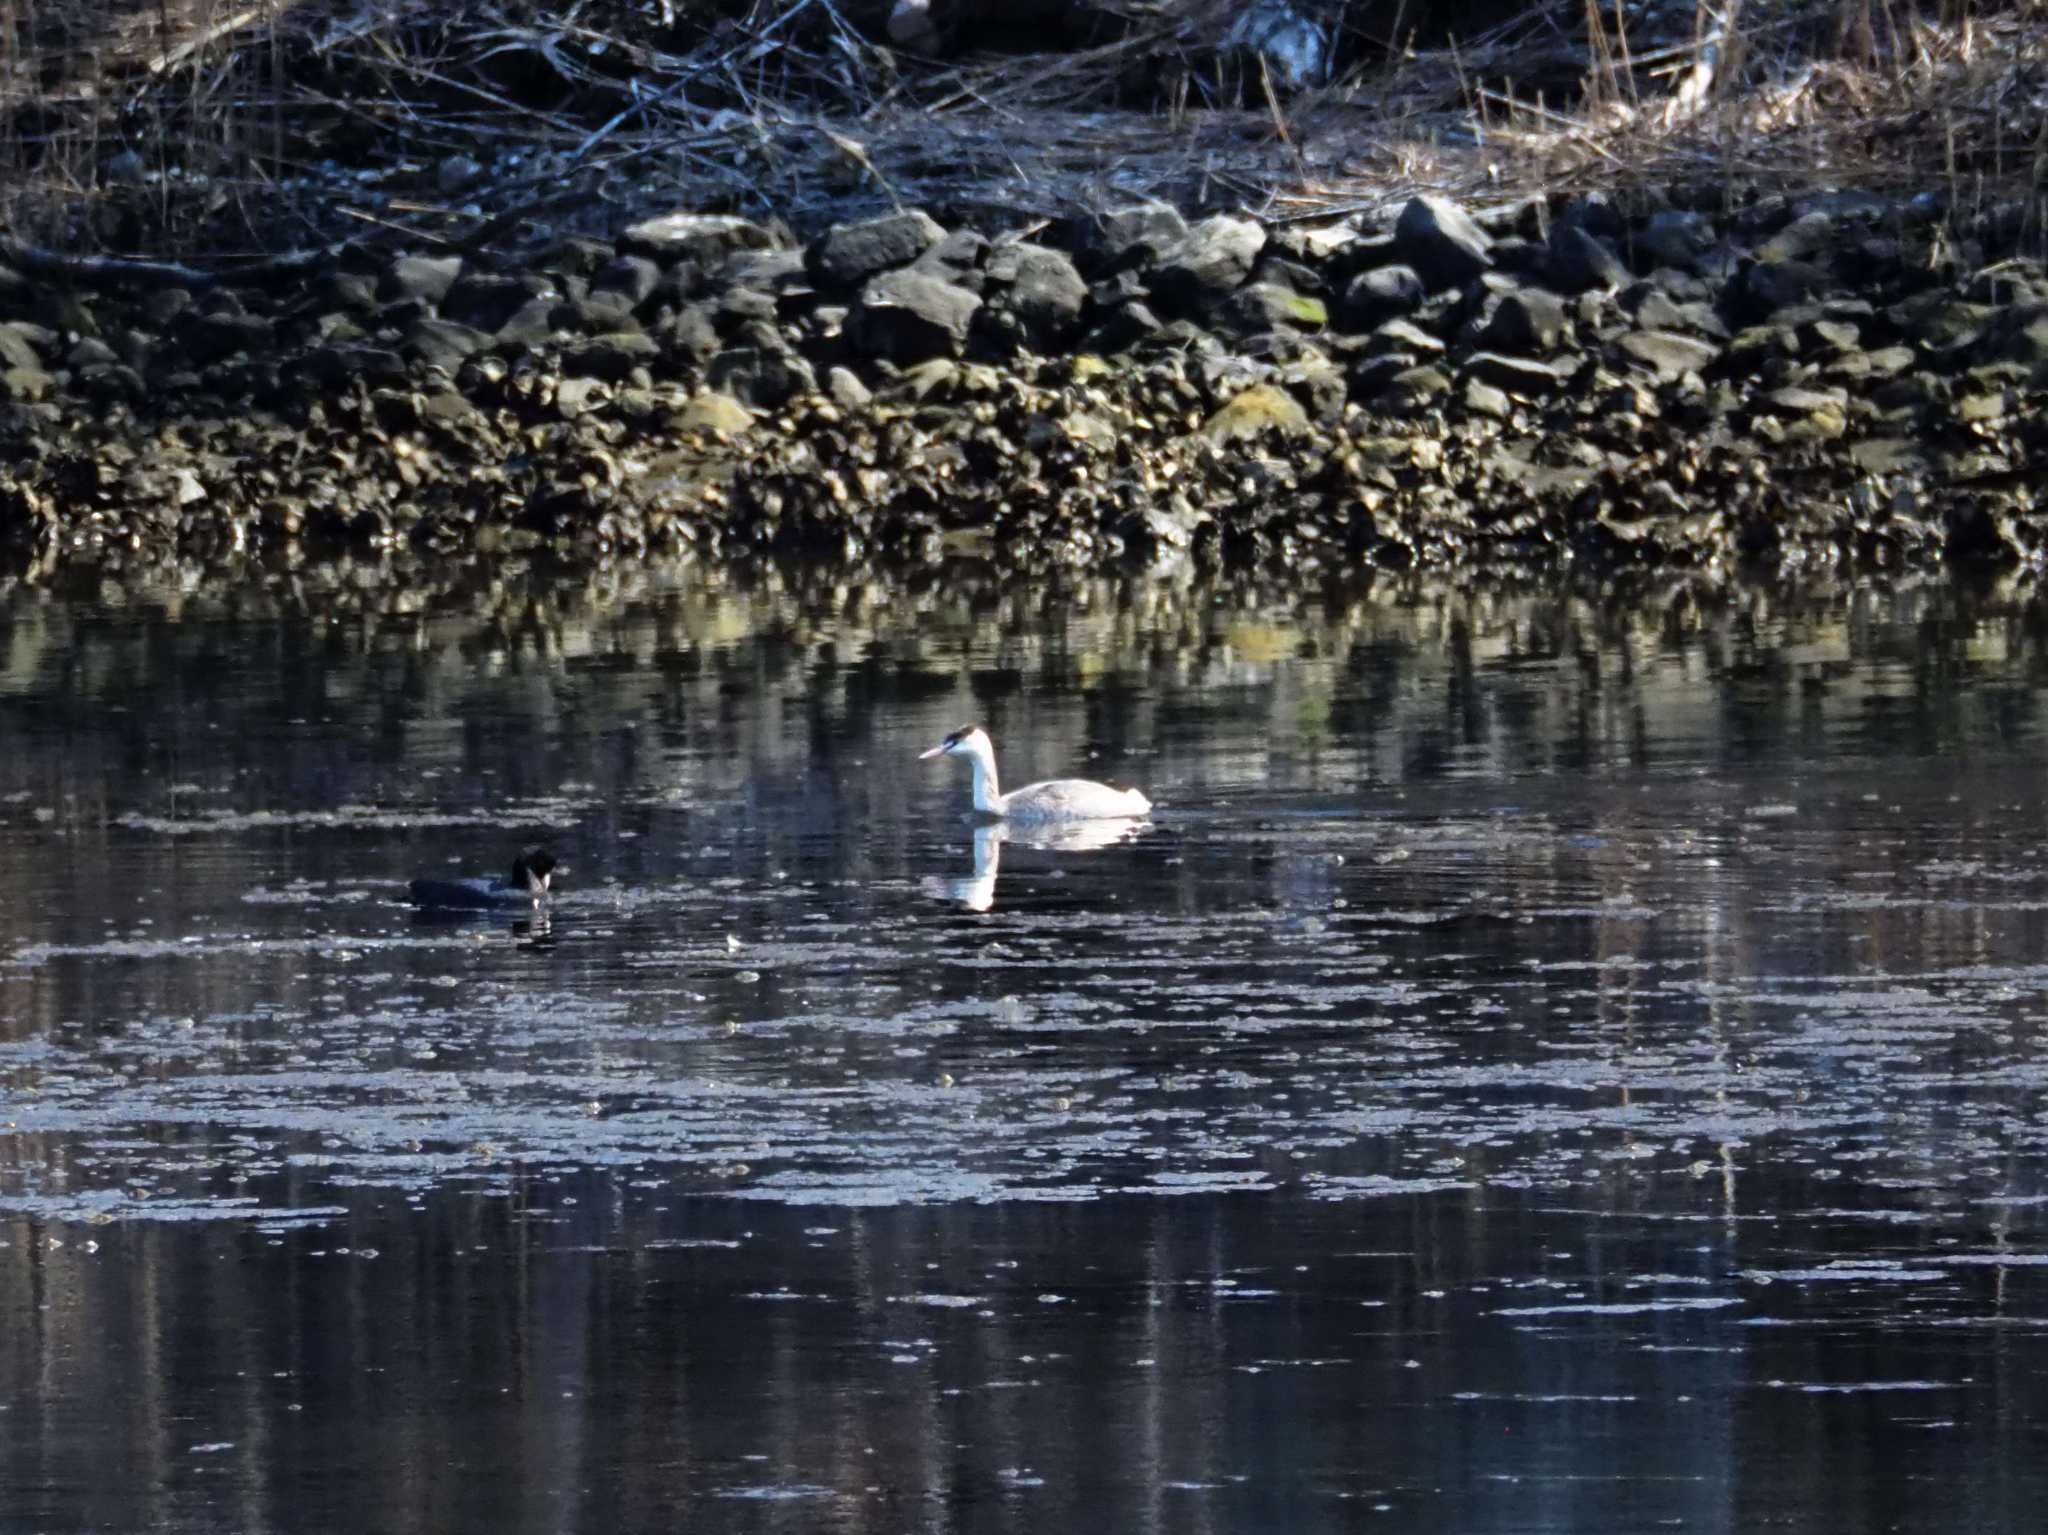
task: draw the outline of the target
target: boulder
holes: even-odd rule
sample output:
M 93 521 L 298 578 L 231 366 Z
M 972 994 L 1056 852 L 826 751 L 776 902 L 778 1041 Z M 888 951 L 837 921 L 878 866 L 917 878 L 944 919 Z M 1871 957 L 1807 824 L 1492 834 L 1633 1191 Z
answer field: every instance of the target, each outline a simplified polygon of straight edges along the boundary
M 856 287 L 878 274 L 908 265 L 945 238 L 946 231 L 933 218 L 918 209 L 835 226 L 808 248 L 803 259 L 810 277 L 822 286 L 845 289 Z
M 1438 291 L 1459 286 L 1493 267 L 1491 238 L 1458 205 L 1434 196 L 1422 195 L 1410 199 L 1397 218 L 1394 234 L 1404 261 L 1413 268 L 1429 291 Z
M 678 212 L 636 223 L 625 230 L 617 243 L 621 254 L 647 257 L 667 266 L 687 259 L 706 269 L 717 267 L 737 252 L 773 249 L 778 241 L 766 227 L 737 216 Z
M 1217 214 L 1192 226 L 1186 235 L 1162 252 L 1149 278 L 1154 298 L 1174 311 L 1186 313 L 1202 310 L 1233 291 L 1247 279 L 1267 239 L 1264 229 L 1250 220 Z
M 848 339 L 862 353 L 906 364 L 941 356 L 958 355 L 982 301 L 978 295 L 925 273 L 902 271 L 884 273 L 868 280 L 848 318 Z

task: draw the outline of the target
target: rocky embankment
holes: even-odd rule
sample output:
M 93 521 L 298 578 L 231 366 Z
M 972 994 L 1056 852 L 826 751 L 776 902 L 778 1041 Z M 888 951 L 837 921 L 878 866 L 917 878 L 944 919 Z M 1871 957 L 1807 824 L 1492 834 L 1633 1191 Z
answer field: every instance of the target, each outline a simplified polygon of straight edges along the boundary
M 1019 239 L 944 227 L 916 210 L 836 227 L 806 245 L 736 217 L 682 214 L 637 225 L 610 242 L 577 238 L 513 269 L 455 255 L 351 252 L 259 284 L 48 261 L 0 268 L 0 533 L 41 565 L 110 555 L 313 549 L 326 544 L 622 557 L 690 551 L 716 559 L 774 552 L 916 562 L 971 549 L 1021 567 L 1187 558 L 1320 568 L 1559 560 L 2034 558 L 2048 543 L 2032 466 L 2047 454 L 2048 288 L 2038 265 L 1954 236 L 1939 207 L 1831 193 L 1711 215 L 1668 205 L 1627 215 L 1595 199 L 1475 217 L 1435 198 L 1411 200 L 1385 228 L 1278 227 L 1145 205 Z

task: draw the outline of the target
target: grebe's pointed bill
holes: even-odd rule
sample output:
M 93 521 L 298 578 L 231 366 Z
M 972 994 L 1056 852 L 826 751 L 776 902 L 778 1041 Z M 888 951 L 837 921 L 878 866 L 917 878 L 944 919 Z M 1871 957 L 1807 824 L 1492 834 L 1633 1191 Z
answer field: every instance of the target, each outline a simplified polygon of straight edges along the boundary
M 938 745 L 920 753 L 919 760 L 928 760 L 937 756 L 949 754 L 960 748 L 978 728 L 969 724 L 948 734 Z

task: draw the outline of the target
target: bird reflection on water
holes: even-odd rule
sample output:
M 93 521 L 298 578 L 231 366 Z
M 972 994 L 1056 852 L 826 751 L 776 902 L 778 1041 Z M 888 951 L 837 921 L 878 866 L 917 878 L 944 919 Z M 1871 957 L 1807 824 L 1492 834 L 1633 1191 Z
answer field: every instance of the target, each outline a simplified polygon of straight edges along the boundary
M 972 841 L 973 872 L 966 876 L 926 876 L 920 885 L 925 894 L 935 899 L 950 901 L 974 912 L 987 912 L 994 907 L 1003 843 L 1010 842 L 1023 849 L 1061 853 L 1093 852 L 1136 841 L 1153 829 L 1150 821 L 1086 821 L 1037 825 L 1021 825 L 999 822 L 977 826 Z

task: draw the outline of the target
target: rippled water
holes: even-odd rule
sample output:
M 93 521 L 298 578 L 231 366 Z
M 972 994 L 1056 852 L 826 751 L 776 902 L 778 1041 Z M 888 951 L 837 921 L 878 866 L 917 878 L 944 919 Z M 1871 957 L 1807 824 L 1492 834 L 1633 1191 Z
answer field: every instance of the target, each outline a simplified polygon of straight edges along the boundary
M 0 621 L 0 1530 L 532 1529 L 1725 1531 L 2037 1528 L 2048 1404 L 2047 626 L 2028 600 L 1945 588 L 1599 594 L 1409 585 L 1285 601 L 1178 587 L 741 590 L 682 576 L 600 593 L 520 586 L 410 599 L 354 589 L 6 596 Z M 969 718 L 995 733 L 1010 781 L 1076 771 L 1143 785 L 1161 808 L 1115 838 L 976 838 L 962 771 L 915 755 Z M 427 921 L 400 899 L 414 873 L 494 872 L 536 840 L 571 866 L 546 914 Z

